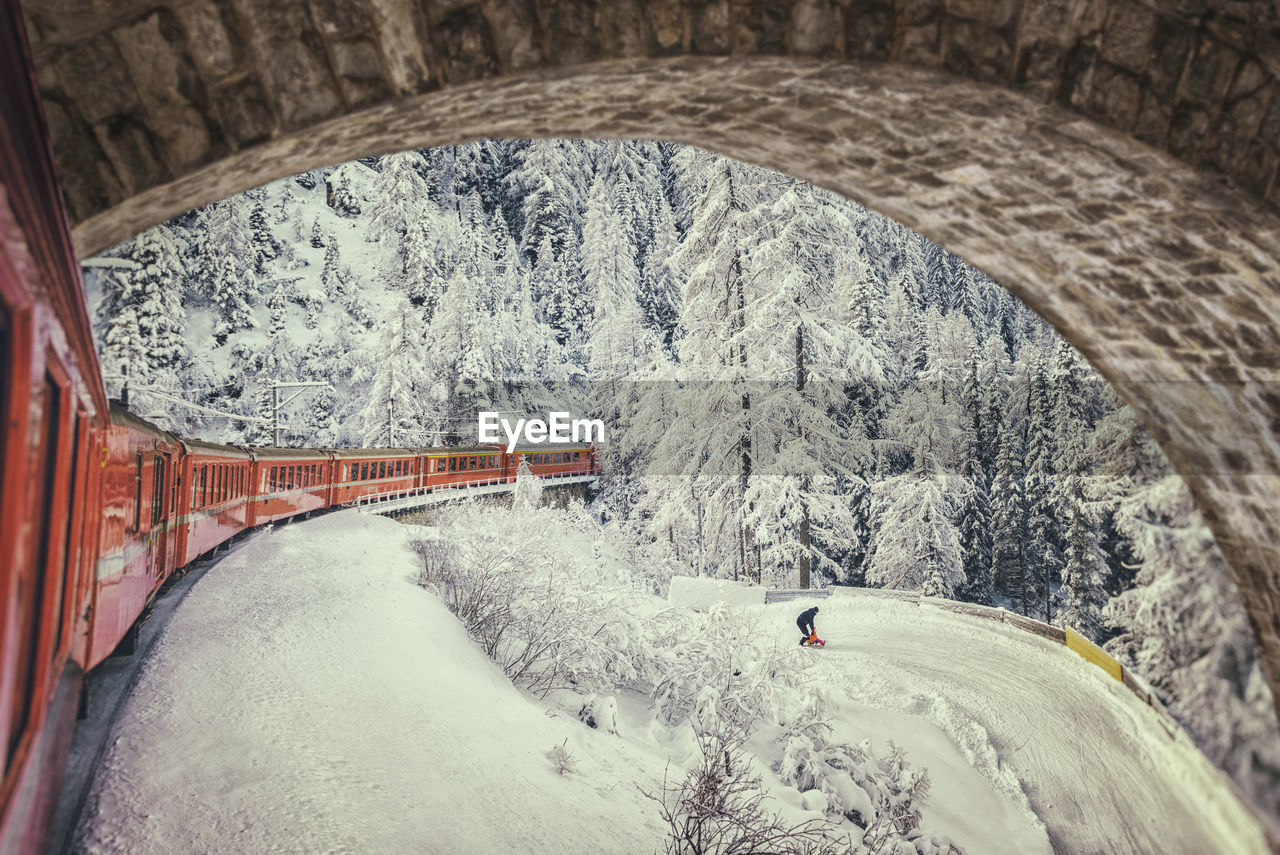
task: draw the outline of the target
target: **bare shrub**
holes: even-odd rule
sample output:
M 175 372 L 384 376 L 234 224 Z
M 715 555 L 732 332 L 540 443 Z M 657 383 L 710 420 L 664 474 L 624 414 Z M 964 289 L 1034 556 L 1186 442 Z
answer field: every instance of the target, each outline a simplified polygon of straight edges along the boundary
M 547 756 L 549 757 L 560 775 L 565 776 L 577 772 L 577 761 L 574 755 L 566 749 L 567 739 L 561 744 L 553 747 Z

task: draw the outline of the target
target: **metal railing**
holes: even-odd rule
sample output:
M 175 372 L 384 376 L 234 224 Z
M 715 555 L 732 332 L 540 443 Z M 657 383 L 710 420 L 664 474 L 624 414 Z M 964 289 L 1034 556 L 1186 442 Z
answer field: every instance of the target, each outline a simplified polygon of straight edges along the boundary
M 500 477 L 487 476 L 468 481 L 379 492 L 359 497 L 353 504 L 361 512 L 383 514 L 420 507 L 441 502 L 477 496 L 513 492 L 516 486 L 515 479 L 505 480 Z M 537 476 L 544 486 L 561 486 L 578 483 L 590 483 L 599 479 L 597 474 L 570 473 L 561 475 Z

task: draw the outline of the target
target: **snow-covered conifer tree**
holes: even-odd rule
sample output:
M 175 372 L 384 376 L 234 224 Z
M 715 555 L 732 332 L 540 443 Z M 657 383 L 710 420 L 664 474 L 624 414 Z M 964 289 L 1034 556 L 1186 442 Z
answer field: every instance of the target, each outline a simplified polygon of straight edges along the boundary
M 877 484 L 873 511 L 876 523 L 875 550 L 868 561 L 866 579 L 870 586 L 923 592 L 927 595 L 950 598 L 964 581 L 962 552 L 957 531 L 951 519 L 959 488 L 954 478 L 941 471 L 915 471 Z
M 423 428 L 422 403 L 430 382 L 423 364 L 426 336 L 420 311 L 404 296 L 398 301 L 384 320 L 376 354 L 375 371 L 369 397 L 362 415 L 362 431 L 365 447 L 406 445 L 406 430 L 412 438 Z
M 1051 406 L 1051 396 L 1043 350 L 1037 346 L 1028 381 L 1027 460 L 1024 495 L 1027 518 L 1027 538 L 1024 550 L 1026 581 L 1018 607 L 1023 613 L 1046 621 L 1052 618 L 1051 593 L 1061 579 L 1062 566 L 1059 524 L 1053 494 L 1056 479 L 1055 436 Z
M 532 510 L 541 506 L 543 489 L 541 479 L 532 473 L 529 465 L 527 456 L 521 455 L 517 472 L 516 485 L 513 497 L 513 507 L 517 509 Z
M 990 605 L 992 593 L 992 525 L 989 495 L 988 475 L 984 462 L 986 456 L 982 446 L 986 433 L 983 422 L 984 405 L 978 384 L 977 356 L 971 358 L 963 393 L 968 419 L 966 434 L 966 451 L 962 473 L 965 489 L 959 517 L 965 581 L 957 593 L 960 599 Z
M 999 447 L 990 498 L 992 527 L 992 579 L 995 590 L 1015 603 L 1021 602 L 1025 597 L 1024 590 L 1027 585 L 1024 558 L 1024 547 L 1026 539 L 1026 509 L 1022 492 L 1023 474 L 1023 443 L 1019 432 L 1006 428 L 1000 407 L 990 411 L 994 421 L 993 432 L 999 439 Z

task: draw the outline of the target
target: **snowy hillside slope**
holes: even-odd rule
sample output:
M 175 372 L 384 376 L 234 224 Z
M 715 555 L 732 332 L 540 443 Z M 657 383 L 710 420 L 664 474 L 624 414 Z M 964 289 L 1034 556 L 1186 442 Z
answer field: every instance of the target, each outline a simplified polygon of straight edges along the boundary
M 675 778 L 694 752 L 687 729 L 662 726 L 635 697 L 621 697 L 617 736 L 588 728 L 555 706 L 520 691 L 480 652 L 438 600 L 414 583 L 418 564 L 408 545 L 416 530 L 383 518 L 343 512 L 257 534 L 201 578 L 155 647 L 112 737 L 77 837 L 85 853 L 212 852 L 660 852 L 664 830 L 654 806 L 637 788 L 659 791 L 668 760 Z M 924 825 L 944 832 L 969 853 L 1048 853 L 1047 828 L 1059 852 L 1261 852 L 1246 818 L 1215 799 L 1204 759 L 1154 745 L 1128 695 L 1109 696 L 1105 683 L 1073 654 L 954 615 L 891 602 L 833 598 L 824 605 L 820 625 L 831 646 L 813 653 L 821 679 L 844 694 L 835 726 L 843 738 L 899 743 L 934 782 Z M 792 606 L 747 606 L 780 644 L 793 644 Z M 762 768 L 775 810 L 802 820 L 801 796 Z M 574 772 L 562 776 L 548 754 L 558 744 L 574 755 Z M 1073 724 L 1090 732 L 1087 744 L 1073 735 Z

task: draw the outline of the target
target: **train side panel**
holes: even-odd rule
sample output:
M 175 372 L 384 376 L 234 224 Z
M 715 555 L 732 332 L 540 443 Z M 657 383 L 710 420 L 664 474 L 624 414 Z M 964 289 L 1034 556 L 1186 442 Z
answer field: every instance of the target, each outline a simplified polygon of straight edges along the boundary
M 504 463 L 504 455 L 498 446 L 476 446 L 468 447 L 431 449 L 426 456 L 427 469 L 426 478 L 429 487 L 436 489 L 444 487 L 477 486 L 500 483 L 510 479 Z
M 251 522 L 256 525 L 315 511 L 330 506 L 332 472 L 331 457 L 328 452 L 314 449 L 254 449 Z
M 333 457 L 333 504 L 337 506 L 351 504 L 363 498 L 411 491 L 419 484 L 415 453 L 409 449 L 362 449 L 358 450 L 331 450 Z

